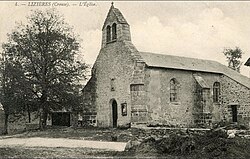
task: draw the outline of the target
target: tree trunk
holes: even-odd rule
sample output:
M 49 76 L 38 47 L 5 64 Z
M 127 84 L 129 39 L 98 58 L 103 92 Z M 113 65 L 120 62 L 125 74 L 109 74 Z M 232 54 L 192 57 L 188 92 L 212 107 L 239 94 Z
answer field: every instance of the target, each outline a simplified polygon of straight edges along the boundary
M 45 107 L 43 114 L 43 123 L 42 121 L 43 128 L 45 128 L 47 124 L 47 118 L 48 112 L 46 108 Z
M 43 120 L 43 116 L 42 118 L 43 111 L 41 107 L 39 110 L 39 129 L 42 130 L 43 130 L 43 124 L 42 126 Z
M 31 119 L 30 108 L 29 104 L 27 105 L 28 117 L 29 123 L 31 123 Z
M 77 111 L 73 111 L 72 113 L 72 117 L 73 119 L 71 124 L 75 130 L 76 127 L 77 129 L 78 123 L 78 115 Z
M 47 124 L 46 122 L 47 120 L 47 115 L 48 113 L 45 108 L 42 108 L 40 111 L 40 117 L 39 128 L 42 130 L 44 130 Z
M 5 121 L 4 126 L 4 130 L 3 134 L 8 134 L 8 122 L 9 114 L 5 114 Z
M 46 92 L 48 91 L 43 90 L 42 97 L 41 95 L 41 99 L 40 103 L 41 101 L 40 110 L 40 120 L 39 127 L 41 130 L 45 130 L 44 129 L 46 125 L 48 111 L 47 94 Z

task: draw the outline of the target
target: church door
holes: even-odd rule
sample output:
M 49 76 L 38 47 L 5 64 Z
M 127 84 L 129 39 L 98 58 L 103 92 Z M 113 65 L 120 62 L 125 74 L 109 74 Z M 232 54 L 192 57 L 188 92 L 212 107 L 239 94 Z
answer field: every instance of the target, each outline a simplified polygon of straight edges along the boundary
M 118 117 L 117 110 L 117 102 L 114 100 L 113 99 L 112 106 L 112 112 L 113 126 L 115 129 L 117 126 L 117 121 Z

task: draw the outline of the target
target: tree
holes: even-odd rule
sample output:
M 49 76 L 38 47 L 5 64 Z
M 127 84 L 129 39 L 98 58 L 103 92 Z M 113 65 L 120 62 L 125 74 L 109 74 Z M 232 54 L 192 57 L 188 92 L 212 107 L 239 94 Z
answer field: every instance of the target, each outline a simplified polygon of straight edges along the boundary
M 240 60 L 242 57 L 243 52 L 242 51 L 239 47 L 235 47 L 235 49 L 227 48 L 224 49 L 223 53 L 226 57 L 228 62 L 228 67 L 232 69 L 238 71 L 236 72 L 240 72 L 240 68 L 242 64 L 242 62 Z
M 72 29 L 65 21 L 62 15 L 60 15 L 54 8 L 49 10 L 43 11 L 38 10 L 33 12 L 30 16 L 27 17 L 27 24 L 25 25 L 21 23 L 8 35 L 8 42 L 3 45 L 3 54 L 5 67 L 3 72 L 5 77 L 4 79 L 3 86 L 13 84 L 12 87 L 7 87 L 12 91 L 15 89 L 14 93 L 18 99 L 24 99 L 24 101 L 33 103 L 37 102 L 39 106 L 40 116 L 40 120 L 39 125 L 42 130 L 46 124 L 47 116 L 50 110 L 59 109 L 66 107 L 68 108 L 77 104 L 74 99 L 74 96 L 77 92 L 75 85 L 79 83 L 80 80 L 87 79 L 85 75 L 88 69 L 88 65 L 80 61 L 77 61 L 76 56 L 79 52 L 80 44 L 77 36 L 73 33 Z M 11 95 L 11 99 L 15 96 Z M 7 97 L 7 94 L 2 95 Z M 19 106 L 16 105 L 15 108 Z
M 6 62 L 8 61 L 3 61 L 2 59 L 1 67 L 2 65 L 1 70 L 2 75 L 1 82 L 0 97 L 1 103 L 3 106 L 5 114 L 5 124 L 3 133 L 6 134 L 8 133 L 8 121 L 9 115 L 14 114 L 17 112 L 22 112 L 24 109 L 25 111 L 25 99 L 24 101 L 22 90 L 18 89 L 15 89 L 18 87 L 18 83 L 14 77 L 14 76 L 18 76 L 20 75 L 19 72 L 12 72 L 14 71 L 9 63 Z M 17 106 L 18 104 L 18 108 Z
M 30 92 L 25 89 L 21 89 L 23 88 L 23 86 L 19 84 L 23 83 L 19 81 L 24 78 L 18 78 L 23 76 L 19 69 L 15 69 L 8 59 L 6 59 L 4 54 L 2 54 L 2 57 L 0 67 L 1 76 L 0 99 L 1 103 L 3 106 L 5 114 L 5 124 L 3 133 L 8 135 L 8 119 L 10 115 L 21 115 L 19 114 L 25 115 L 23 111 L 28 111 L 29 123 L 31 122 L 30 111 L 35 110 L 37 110 L 38 106 L 37 107 L 38 103 L 35 101 L 33 101 L 33 97 L 34 97 L 33 93 Z

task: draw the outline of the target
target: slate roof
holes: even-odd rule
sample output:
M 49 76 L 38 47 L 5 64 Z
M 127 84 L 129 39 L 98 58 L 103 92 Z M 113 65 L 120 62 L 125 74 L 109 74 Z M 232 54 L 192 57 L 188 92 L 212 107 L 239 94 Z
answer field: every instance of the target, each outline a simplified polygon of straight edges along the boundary
M 235 71 L 220 63 L 215 61 L 207 60 L 192 58 L 176 56 L 171 55 L 159 54 L 144 52 L 140 52 L 140 54 L 145 63 L 150 67 L 169 68 L 173 69 L 188 70 L 194 71 L 205 72 L 216 73 L 223 74 L 236 81 L 249 88 L 250 88 L 250 78 L 247 77 Z
M 128 24 L 126 20 L 122 14 L 119 10 L 120 9 L 114 8 L 112 9 L 111 9 L 117 18 L 117 21 L 120 23 L 124 24 Z
M 111 12 L 114 13 L 114 14 L 116 18 L 118 23 L 122 24 L 126 24 L 130 25 L 128 23 L 122 14 L 119 9 L 116 8 L 112 5 L 108 13 L 107 17 L 105 21 L 102 29 L 104 29 L 104 25 L 105 27 L 109 16 L 111 13 Z
M 250 58 L 249 58 L 244 65 L 249 66 L 250 66 Z

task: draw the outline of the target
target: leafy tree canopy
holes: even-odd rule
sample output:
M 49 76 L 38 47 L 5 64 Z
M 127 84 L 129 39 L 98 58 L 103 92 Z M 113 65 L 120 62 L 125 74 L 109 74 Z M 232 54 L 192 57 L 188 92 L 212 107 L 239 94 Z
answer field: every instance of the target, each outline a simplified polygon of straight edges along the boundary
M 243 52 L 242 51 L 239 47 L 235 47 L 235 49 L 227 48 L 224 49 L 223 53 L 226 57 L 228 62 L 228 67 L 239 72 L 240 72 L 240 68 L 242 64 L 242 62 L 240 60 L 242 57 Z
M 3 45 L 3 59 L 4 63 L 3 74 L 4 80 L 3 85 L 3 89 L 8 90 L 12 93 L 11 98 L 15 96 L 19 98 L 21 96 L 27 101 L 33 102 L 35 101 L 39 102 L 39 106 L 45 117 L 49 110 L 64 107 L 70 107 L 75 104 L 79 104 L 74 101 L 74 96 L 78 91 L 75 86 L 83 79 L 86 79 L 86 72 L 88 69 L 88 65 L 76 59 L 76 56 L 79 52 L 80 45 L 78 36 L 73 33 L 72 29 L 65 21 L 62 15 L 61 15 L 54 9 L 43 11 L 37 10 L 27 17 L 27 24 L 20 23 L 8 36 L 8 42 Z

